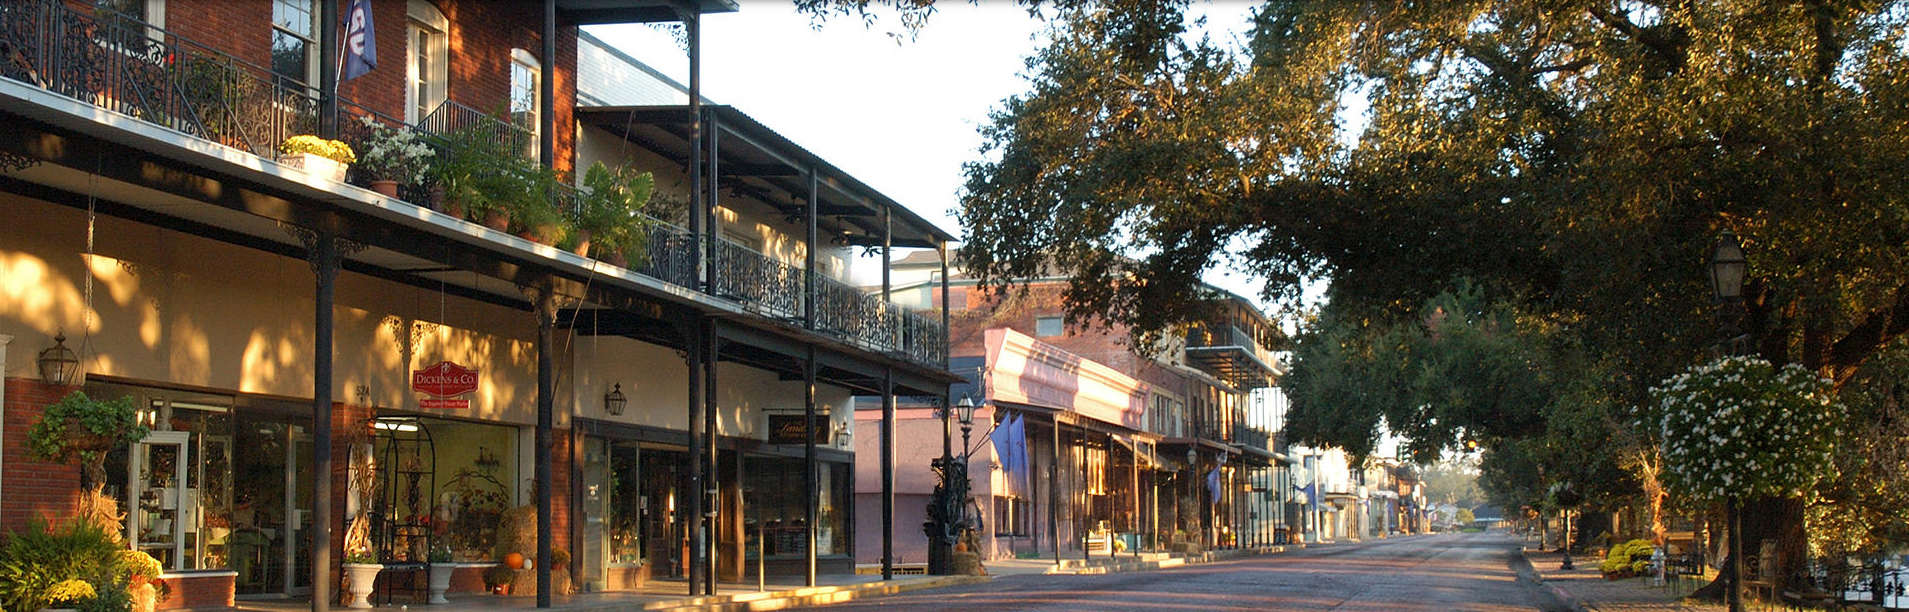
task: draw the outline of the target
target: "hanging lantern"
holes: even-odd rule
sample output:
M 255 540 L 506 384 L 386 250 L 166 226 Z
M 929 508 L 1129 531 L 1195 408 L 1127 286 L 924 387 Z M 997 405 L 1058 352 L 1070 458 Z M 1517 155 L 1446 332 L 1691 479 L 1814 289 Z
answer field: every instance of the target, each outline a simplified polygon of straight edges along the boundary
M 604 397 L 604 408 L 606 413 L 612 416 L 619 416 L 623 414 L 627 403 L 627 398 L 620 390 L 620 383 L 616 383 L 612 391 L 607 393 Z
M 63 330 L 56 333 L 56 344 L 40 353 L 37 362 L 42 381 L 49 385 L 66 386 L 77 384 L 79 380 L 80 360 L 75 353 L 64 345 Z

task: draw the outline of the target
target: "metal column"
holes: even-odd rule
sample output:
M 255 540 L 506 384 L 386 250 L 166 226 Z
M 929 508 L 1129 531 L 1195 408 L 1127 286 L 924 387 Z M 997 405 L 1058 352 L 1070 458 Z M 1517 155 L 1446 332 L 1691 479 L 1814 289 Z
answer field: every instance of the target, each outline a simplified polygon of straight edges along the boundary
M 540 608 L 551 608 L 552 583 L 551 565 L 553 527 L 552 504 L 552 443 L 554 411 L 554 328 L 557 311 L 556 300 L 548 288 L 533 290 L 537 322 L 537 372 L 536 405 L 537 409 L 534 456 L 535 470 L 534 474 L 537 510 L 537 529 L 536 574 L 538 579 L 536 605 Z
M 313 576 L 313 593 L 311 607 L 314 612 L 328 612 L 331 597 L 338 585 L 333 577 L 331 560 L 333 517 L 332 492 L 333 398 L 335 281 L 342 257 L 335 237 L 328 234 L 316 234 L 306 241 L 308 257 L 316 279 L 314 334 L 313 445 L 313 529 L 310 552 Z

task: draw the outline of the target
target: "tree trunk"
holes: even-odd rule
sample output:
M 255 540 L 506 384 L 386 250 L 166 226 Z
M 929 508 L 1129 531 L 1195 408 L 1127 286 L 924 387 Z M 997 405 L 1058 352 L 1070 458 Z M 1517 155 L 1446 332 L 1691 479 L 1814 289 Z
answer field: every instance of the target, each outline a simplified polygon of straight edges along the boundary
M 1743 542 L 1738 548 L 1746 555 L 1758 555 L 1763 541 L 1770 540 L 1776 542 L 1774 559 L 1758 560 L 1764 564 L 1772 564 L 1777 581 L 1777 591 L 1800 591 L 1811 588 L 1804 579 L 1803 564 L 1807 555 L 1807 542 L 1803 528 L 1804 504 L 1800 497 L 1784 498 L 1761 498 L 1745 500 L 1741 506 L 1740 519 Z M 1734 559 L 1725 558 L 1718 579 L 1692 593 L 1691 597 L 1706 601 L 1721 602 L 1726 592 L 1726 586 L 1736 564 Z

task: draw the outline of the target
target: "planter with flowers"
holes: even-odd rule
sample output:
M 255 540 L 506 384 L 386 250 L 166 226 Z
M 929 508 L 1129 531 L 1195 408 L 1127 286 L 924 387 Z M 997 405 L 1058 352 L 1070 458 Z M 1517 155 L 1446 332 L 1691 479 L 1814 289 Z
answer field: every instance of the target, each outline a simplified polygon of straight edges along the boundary
M 340 182 L 344 181 L 348 165 L 356 161 L 356 156 L 348 144 L 311 135 L 297 135 L 286 139 L 279 147 L 280 154 L 279 162 L 283 165 L 300 169 L 308 173 Z
M 387 126 L 368 115 L 360 118 L 367 135 L 361 145 L 363 153 L 359 158 L 357 169 L 370 188 L 388 197 L 397 197 L 400 187 L 417 187 L 424 183 L 435 153 L 432 148 L 420 139 L 417 133 L 408 128 Z
M 1818 481 L 1828 470 L 1842 412 L 1832 400 L 1830 381 L 1794 364 L 1778 368 L 1755 357 L 1728 357 L 1671 377 L 1651 390 L 1663 437 L 1665 484 L 1697 500 L 1714 502 L 1763 497 L 1777 498 L 1798 495 Z

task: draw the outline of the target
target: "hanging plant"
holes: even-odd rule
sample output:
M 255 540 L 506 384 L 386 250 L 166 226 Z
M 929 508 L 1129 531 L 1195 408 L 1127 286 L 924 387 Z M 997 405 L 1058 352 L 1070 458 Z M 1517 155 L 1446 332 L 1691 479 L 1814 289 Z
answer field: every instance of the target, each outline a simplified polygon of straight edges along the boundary
M 1756 357 L 1728 357 L 1668 378 L 1650 392 L 1661 414 L 1665 485 L 1700 501 L 1794 496 L 1811 487 L 1828 472 L 1842 410 L 1832 399 L 1831 382 L 1793 363 L 1780 369 Z
M 140 424 L 131 398 L 106 401 L 95 400 L 77 389 L 49 407 L 28 431 L 28 451 L 36 458 L 64 463 L 77 461 L 84 467 L 91 486 L 96 489 L 104 484 L 105 478 L 103 464 L 107 451 L 135 443 L 149 435 L 149 428 Z

